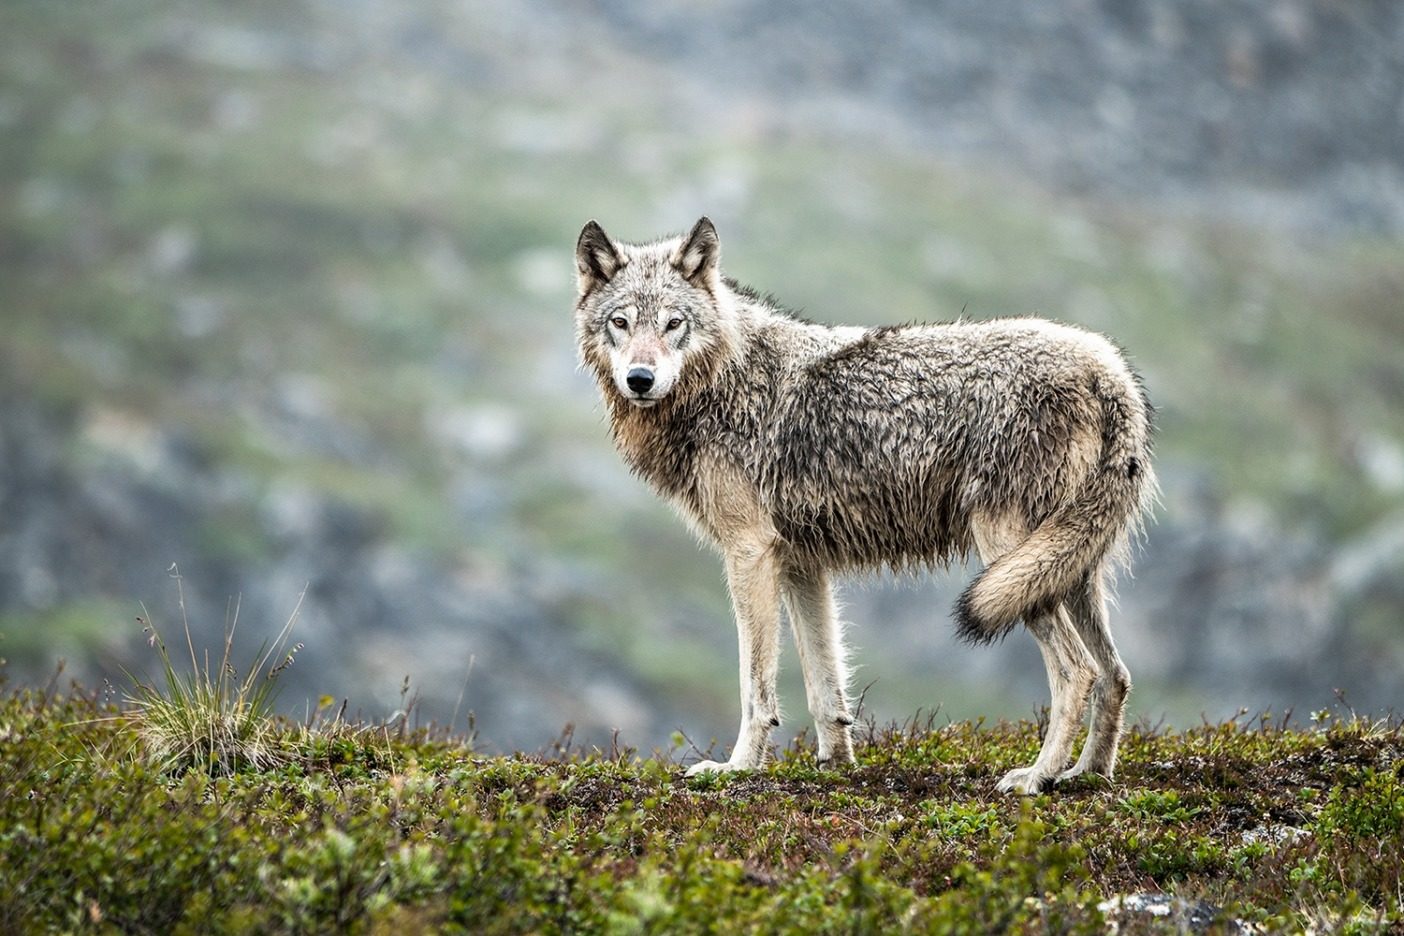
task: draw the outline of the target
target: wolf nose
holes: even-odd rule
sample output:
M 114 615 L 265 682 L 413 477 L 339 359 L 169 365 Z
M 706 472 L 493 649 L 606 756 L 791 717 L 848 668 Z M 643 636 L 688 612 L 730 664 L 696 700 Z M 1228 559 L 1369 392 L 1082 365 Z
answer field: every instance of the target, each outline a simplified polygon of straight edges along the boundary
M 654 383 L 654 374 L 650 369 L 643 367 L 635 367 L 629 371 L 626 377 L 626 382 L 629 388 L 635 392 L 641 394 L 647 392 Z

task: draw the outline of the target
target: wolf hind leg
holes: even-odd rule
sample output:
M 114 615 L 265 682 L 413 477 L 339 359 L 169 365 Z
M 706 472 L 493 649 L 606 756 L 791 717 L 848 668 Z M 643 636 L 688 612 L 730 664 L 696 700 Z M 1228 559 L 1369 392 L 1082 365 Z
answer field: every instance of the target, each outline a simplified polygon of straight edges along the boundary
M 1094 772 L 1111 780 L 1114 772 L 1119 742 L 1123 728 L 1125 704 L 1131 688 L 1129 673 L 1118 654 L 1110 633 L 1103 570 L 1093 570 L 1082 585 L 1069 596 L 1066 603 L 1076 630 L 1097 664 L 1099 674 L 1092 691 L 1091 720 L 1087 739 L 1077 763 L 1059 778 L 1070 779 L 1086 772 Z
M 853 763 L 854 759 L 851 736 L 852 716 L 847 691 L 849 677 L 841 630 L 828 577 L 824 571 L 790 566 L 785 568 L 782 578 L 782 596 L 789 617 L 804 678 L 808 707 L 816 726 L 819 762 Z
M 1061 772 L 1069 759 L 1073 742 L 1083 720 L 1091 690 L 1097 678 L 1096 664 L 1078 634 L 1065 607 L 1060 605 L 1052 612 L 1037 616 L 1025 624 L 1037 640 L 1047 671 L 1051 695 L 1049 724 L 1040 753 L 1032 766 L 1009 771 L 996 786 L 999 791 L 1033 795 L 1047 788 Z
M 996 786 L 1000 792 L 1037 793 L 1053 782 L 1068 761 L 1074 736 L 1081 725 L 1091 688 L 1097 676 L 1096 664 L 1073 626 L 1067 609 L 1061 605 L 1024 623 L 1038 642 L 1049 681 L 1051 697 L 1049 725 L 1040 754 L 1032 766 L 1009 771 Z M 973 518 L 972 531 L 981 560 L 988 565 L 1023 542 L 1031 534 L 1028 525 L 1013 515 L 980 514 Z

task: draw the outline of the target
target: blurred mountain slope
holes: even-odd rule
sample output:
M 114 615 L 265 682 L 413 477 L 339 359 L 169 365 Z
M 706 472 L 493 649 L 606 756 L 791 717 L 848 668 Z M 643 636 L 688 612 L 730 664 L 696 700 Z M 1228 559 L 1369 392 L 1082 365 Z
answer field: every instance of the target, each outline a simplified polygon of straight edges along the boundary
M 703 98 L 724 98 L 721 88 L 763 108 L 783 101 L 783 122 L 800 133 L 822 127 L 853 142 L 896 140 L 952 158 L 998 165 L 1060 189 L 1173 204 L 1196 213 L 1321 233 L 1404 233 L 1404 8 L 1389 0 L 1230 2 L 1219 0 L 1068 0 L 1031 7 L 1016 0 L 958 3 L 882 0 L 855 7 L 822 7 L 794 0 L 761 4 L 737 0 L 709 3 L 700 29 L 696 11 L 684 5 L 605 1 L 599 7 L 613 34 L 707 81 Z
M 1398 671 L 1404 563 L 1404 250 L 1396 238 L 1398 128 L 1380 123 L 1400 45 L 1341 45 L 1359 32 L 1400 37 L 1399 17 L 1388 4 L 1296 5 L 1311 25 L 1288 77 L 1239 87 L 1233 57 L 1137 34 L 1123 7 L 1072 5 L 1049 21 L 1011 27 L 962 7 L 874 8 L 847 25 L 762 5 L 715 4 L 716 36 L 689 38 L 681 10 L 643 5 L 364 3 L 7 5 L 0 18 L 0 642 L 13 678 L 40 678 L 60 654 L 91 676 L 140 657 L 139 600 L 169 628 L 179 619 L 167 567 L 179 564 L 197 637 L 213 644 L 235 595 L 249 640 L 276 629 L 308 587 L 289 708 L 328 692 L 376 714 L 393 708 L 406 672 L 423 688 L 426 714 L 447 719 L 460 688 L 490 742 L 538 747 L 572 720 L 586 737 L 658 744 L 672 728 L 723 734 L 732 717 L 734 641 L 718 567 L 610 452 L 593 385 L 575 369 L 570 317 L 573 237 L 590 216 L 621 238 L 649 238 L 708 213 L 720 224 L 728 271 L 823 320 L 865 322 L 1038 313 L 1107 331 L 1130 350 L 1160 408 L 1165 509 L 1124 596 L 1120 625 L 1147 714 L 1322 702 L 1340 684 L 1362 705 L 1385 706 Z M 955 579 L 918 588 L 871 585 L 848 596 L 872 709 L 885 717 L 944 702 L 955 714 L 1025 712 L 1041 691 L 1036 654 L 1019 644 L 977 656 L 953 644 L 944 622 Z M 1317 161 L 1263 160 L 1234 143 L 1219 163 L 1183 146 L 1203 138 L 1204 107 L 1237 134 L 1300 142 L 1320 118 L 1342 145 Z M 1277 13 L 1185 5 L 1185 29 L 1212 29 L 1216 15 L 1266 48 Z M 1083 114 L 1098 81 L 1137 109 L 1118 137 L 1114 105 Z M 1155 53 L 1167 88 L 1132 81 L 1134 55 Z M 997 64 L 995 37 L 1030 54 L 971 75 L 980 50 Z M 1176 110 L 1171 78 L 1188 69 L 1200 89 Z M 1136 160 L 1128 138 L 1167 142 L 1163 158 Z M 1084 131 L 1072 111 L 1097 125 L 1091 150 L 1061 145 Z M 766 41 L 783 22 L 798 30 L 793 46 Z M 1372 75 L 1346 105 L 1339 88 Z

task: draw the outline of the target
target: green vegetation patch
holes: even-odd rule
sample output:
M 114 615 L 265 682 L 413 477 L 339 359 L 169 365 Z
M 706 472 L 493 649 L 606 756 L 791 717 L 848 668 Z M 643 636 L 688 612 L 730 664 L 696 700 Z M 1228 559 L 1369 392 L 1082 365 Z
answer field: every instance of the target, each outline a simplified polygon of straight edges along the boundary
M 0 702 L 0 880 L 7 882 L 0 931 L 429 932 L 1102 932 L 1111 897 L 1159 892 L 1215 907 L 1221 918 L 1292 928 L 1325 924 L 1366 929 L 1404 924 L 1396 902 L 1404 858 L 1404 729 L 1359 721 L 1303 731 L 1230 723 L 1177 734 L 1132 731 L 1116 782 L 1080 781 L 1033 799 L 996 795 L 998 775 L 1038 746 L 1035 723 L 868 728 L 853 769 L 821 770 L 801 744 L 784 751 L 765 772 L 686 780 L 671 756 L 564 752 L 556 757 L 482 757 L 453 739 L 331 724 L 303 726 L 272 719 L 264 729 L 284 754 L 275 765 L 158 761 L 143 754 L 140 710 L 121 711 L 76 691 L 66 697 L 25 690 Z M 1145 915 L 1132 929 L 1173 931 L 1173 921 Z

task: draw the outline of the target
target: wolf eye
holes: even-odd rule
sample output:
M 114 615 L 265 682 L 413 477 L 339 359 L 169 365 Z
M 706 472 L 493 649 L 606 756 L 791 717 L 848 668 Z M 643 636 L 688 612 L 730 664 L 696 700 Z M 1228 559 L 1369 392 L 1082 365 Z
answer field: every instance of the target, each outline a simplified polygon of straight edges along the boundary
M 675 330 L 683 324 L 683 319 L 677 317 L 673 317 L 666 323 L 666 330 L 671 331 Z
M 611 324 L 615 327 L 622 330 L 627 330 L 628 320 L 621 316 L 617 316 L 610 320 Z

